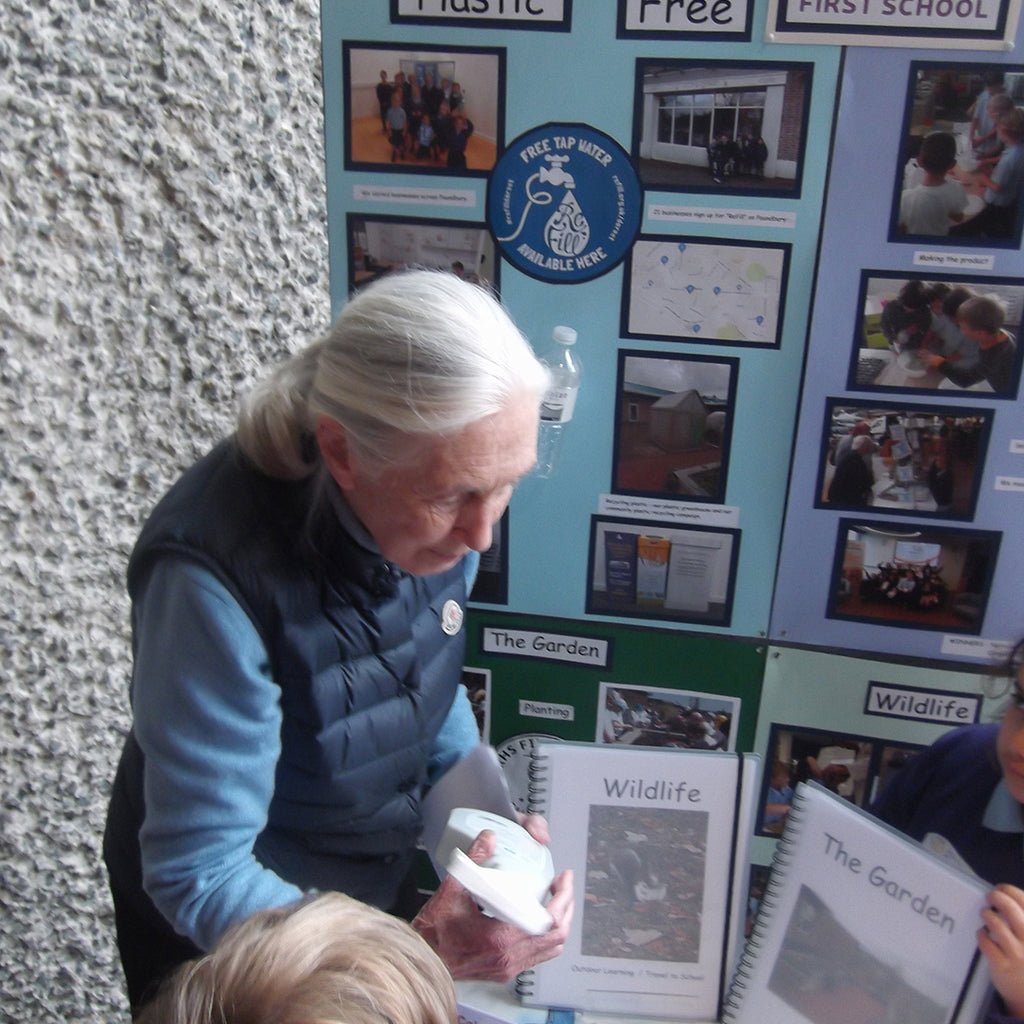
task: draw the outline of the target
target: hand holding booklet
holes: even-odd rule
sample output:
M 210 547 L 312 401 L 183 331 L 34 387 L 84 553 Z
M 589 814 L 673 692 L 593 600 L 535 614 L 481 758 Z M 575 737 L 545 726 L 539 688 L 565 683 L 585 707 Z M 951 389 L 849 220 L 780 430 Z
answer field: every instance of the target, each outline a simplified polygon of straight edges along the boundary
M 839 1024 L 850 1021 L 897 1021 L 901 1024 L 971 1024 L 979 1019 L 991 994 L 986 965 L 977 948 L 976 935 L 990 885 L 939 858 L 917 843 L 816 783 L 799 784 L 786 826 L 778 843 L 767 890 L 731 987 L 722 1020 L 727 1024 Z

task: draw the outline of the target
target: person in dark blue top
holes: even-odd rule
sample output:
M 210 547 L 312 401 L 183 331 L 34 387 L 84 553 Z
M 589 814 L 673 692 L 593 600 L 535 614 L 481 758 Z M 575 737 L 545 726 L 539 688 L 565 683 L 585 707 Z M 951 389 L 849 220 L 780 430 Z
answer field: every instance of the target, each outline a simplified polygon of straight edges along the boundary
M 951 730 L 915 757 L 890 779 L 869 811 L 919 842 L 931 835 L 947 840 L 969 869 L 994 886 L 978 935 L 979 948 L 987 960 L 998 997 L 986 1020 L 987 1024 L 1024 1020 L 1024 640 L 1015 647 L 1009 660 L 1010 697 L 1000 723 L 970 725 Z
M 489 293 L 446 272 L 412 271 L 384 277 L 352 297 L 329 333 L 280 365 L 245 401 L 236 431 L 185 472 L 151 512 L 128 563 L 133 642 L 132 723 L 115 780 L 104 839 L 121 955 L 134 1011 L 175 965 L 213 947 L 225 930 L 258 910 L 285 905 L 312 891 L 338 891 L 410 919 L 457 978 L 503 979 L 559 953 L 573 912 L 571 875 L 556 878 L 548 906 L 553 928 L 539 938 L 483 915 L 451 878 L 422 909 L 416 905 L 412 861 L 423 823 L 420 803 L 431 786 L 480 743 L 472 708 L 460 681 L 465 639 L 464 604 L 480 556 L 518 481 L 535 464 L 540 398 L 549 377 L 503 308 Z M 541 838 L 547 825 L 528 821 Z

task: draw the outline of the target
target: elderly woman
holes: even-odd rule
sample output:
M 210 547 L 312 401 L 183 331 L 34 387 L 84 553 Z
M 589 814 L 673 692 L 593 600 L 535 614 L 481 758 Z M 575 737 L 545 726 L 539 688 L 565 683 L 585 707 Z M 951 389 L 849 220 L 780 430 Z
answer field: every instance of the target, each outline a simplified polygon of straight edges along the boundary
M 117 771 L 104 844 L 130 1001 L 137 1009 L 168 970 L 214 945 L 225 930 L 257 910 L 288 904 L 310 890 L 337 890 L 403 917 L 417 912 L 410 870 L 421 825 L 420 802 L 425 790 L 479 742 L 473 714 L 461 682 L 466 591 L 516 483 L 535 461 L 539 401 L 547 374 L 502 307 L 485 291 L 443 272 L 415 271 L 386 277 L 352 298 L 327 335 L 281 365 L 244 403 L 237 432 L 188 470 L 159 502 L 142 531 L 127 567 L 133 630 L 132 726 Z M 551 931 L 537 938 L 484 916 L 452 879 L 446 880 L 413 922 L 457 978 L 505 979 L 560 952 L 572 916 L 572 878 L 564 873 L 552 883 Z M 470 852 L 482 860 L 493 850 L 488 834 Z

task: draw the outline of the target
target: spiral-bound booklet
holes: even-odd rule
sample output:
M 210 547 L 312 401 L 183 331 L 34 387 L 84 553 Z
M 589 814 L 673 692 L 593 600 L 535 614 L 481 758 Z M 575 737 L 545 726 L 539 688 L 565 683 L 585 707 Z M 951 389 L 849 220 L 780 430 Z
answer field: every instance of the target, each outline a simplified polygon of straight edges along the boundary
M 666 748 L 539 742 L 531 766 L 531 809 L 548 816 L 555 870 L 574 869 L 577 907 L 563 954 L 518 977 L 517 990 L 524 1004 L 635 1016 L 700 1020 L 716 1019 L 742 940 L 748 872 L 747 853 L 756 807 L 760 763 L 756 755 Z
M 727 1024 L 837 1024 L 848 1021 L 898 1021 L 903 1024 L 967 1024 L 982 1017 L 990 992 L 987 968 L 977 949 L 976 934 L 990 885 L 931 854 L 926 848 L 814 782 L 800 784 L 774 857 L 769 884 L 731 986 L 722 1019 Z

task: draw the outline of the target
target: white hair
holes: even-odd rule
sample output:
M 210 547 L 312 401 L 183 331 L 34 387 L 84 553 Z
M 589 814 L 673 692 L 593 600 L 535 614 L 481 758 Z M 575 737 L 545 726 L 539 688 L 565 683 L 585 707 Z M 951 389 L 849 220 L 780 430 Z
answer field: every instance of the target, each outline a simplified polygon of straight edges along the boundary
M 359 456 L 382 465 L 394 463 L 410 450 L 409 436 L 447 436 L 502 410 L 519 395 L 539 401 L 548 381 L 547 371 L 503 307 L 487 290 L 444 271 L 414 270 L 388 275 L 355 294 L 326 335 L 278 367 L 243 403 L 237 431 L 242 448 L 265 473 L 284 478 L 305 477 L 318 466 L 318 455 L 310 439 L 318 415 L 326 415 L 340 423 Z

